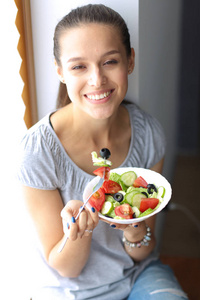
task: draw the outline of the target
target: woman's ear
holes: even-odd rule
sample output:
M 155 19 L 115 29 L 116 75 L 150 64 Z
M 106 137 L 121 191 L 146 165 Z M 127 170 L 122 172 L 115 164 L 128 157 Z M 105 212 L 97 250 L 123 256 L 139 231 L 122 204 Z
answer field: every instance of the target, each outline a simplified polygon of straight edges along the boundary
M 129 57 L 128 68 L 128 74 L 131 74 L 133 72 L 135 65 L 135 52 L 134 48 L 131 48 L 131 56 Z
M 62 83 L 65 83 L 63 76 L 62 67 L 57 64 L 56 60 L 54 60 L 55 68 L 56 66 L 56 71 L 58 75 L 59 79 Z

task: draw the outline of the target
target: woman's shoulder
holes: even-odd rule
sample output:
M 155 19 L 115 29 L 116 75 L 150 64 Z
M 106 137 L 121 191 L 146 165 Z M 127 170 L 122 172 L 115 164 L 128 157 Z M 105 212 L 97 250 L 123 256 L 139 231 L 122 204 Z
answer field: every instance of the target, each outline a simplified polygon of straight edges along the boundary
M 50 118 L 50 117 L 52 113 L 49 113 L 46 115 L 40 120 L 27 130 L 27 131 L 24 136 L 24 138 L 28 138 L 28 137 L 30 138 L 37 135 L 38 134 L 43 134 L 45 129 L 49 129 L 51 127 Z
M 140 107 L 137 103 L 131 102 L 125 102 L 124 105 L 128 111 L 131 119 L 140 119 L 142 121 L 148 120 L 151 116 L 141 108 Z
M 132 130 L 131 153 L 129 157 L 133 165 L 134 165 L 136 157 L 138 157 L 137 161 L 140 166 L 144 167 L 149 168 L 153 166 L 162 159 L 165 153 L 166 144 L 166 140 L 164 131 L 162 126 L 158 120 L 153 116 L 139 107 L 137 104 L 132 103 L 128 103 L 126 106 L 129 112 Z
M 135 116 L 141 117 L 145 119 L 153 116 L 151 116 L 151 115 L 140 107 L 139 104 L 138 104 L 134 102 L 127 102 L 127 100 L 124 104 L 127 109 L 128 109 L 129 113 Z
M 135 103 L 126 103 L 125 105 L 129 112 L 131 119 L 140 126 L 141 130 L 142 128 L 146 131 L 148 131 L 150 128 L 153 132 L 155 129 L 155 134 L 158 130 L 161 131 L 163 135 L 163 129 L 161 124 L 156 117 L 152 116 L 151 114 L 139 107 L 139 105 Z
M 52 144 L 53 137 L 51 131 L 51 127 L 49 121 L 49 115 L 47 115 L 26 131 L 26 132 L 21 141 L 20 146 L 21 153 L 25 156 L 28 155 L 33 155 L 39 152 L 40 148 L 46 149 L 50 147 Z
M 19 168 L 18 173 L 20 181 L 25 184 L 33 187 L 37 187 L 43 189 L 54 189 L 59 186 L 63 185 L 62 174 L 62 167 L 64 159 L 64 154 L 57 138 L 49 121 L 50 113 L 42 119 L 28 130 L 22 140 L 19 147 Z M 59 169 L 59 173 L 56 171 Z

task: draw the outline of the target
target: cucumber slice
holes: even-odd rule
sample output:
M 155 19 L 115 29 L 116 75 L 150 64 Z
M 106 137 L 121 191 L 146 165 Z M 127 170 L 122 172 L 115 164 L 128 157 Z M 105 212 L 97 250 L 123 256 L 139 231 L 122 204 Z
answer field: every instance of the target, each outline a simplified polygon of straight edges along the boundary
M 109 201 L 113 203 L 115 201 L 113 197 L 110 195 L 105 195 L 105 201 Z
M 103 203 L 110 202 L 111 202 L 113 206 L 113 208 L 111 209 L 115 210 L 113 209 L 121 204 L 115 200 L 111 195 L 106 195 L 105 200 L 105 202 Z
M 140 210 L 135 206 L 133 207 L 132 208 L 133 212 L 135 213 L 135 217 L 138 218 L 140 214 Z
M 135 206 L 139 209 L 141 201 L 141 199 L 146 198 L 147 197 L 143 194 L 139 193 L 137 194 L 135 194 L 132 199 L 132 206 Z
M 105 216 L 109 216 L 111 218 L 115 218 L 116 216 L 115 211 L 113 210 L 111 210 L 111 212 Z
M 126 203 L 131 204 L 129 205 L 133 206 L 132 203 L 133 196 L 136 194 L 138 194 L 138 192 L 133 190 L 131 190 L 131 191 L 126 193 L 125 198 L 126 199 L 124 199 Z
M 101 212 L 103 215 L 107 215 L 108 214 L 113 210 L 113 206 L 112 202 L 108 201 L 105 201 L 102 207 Z
M 141 199 L 146 198 L 146 196 L 144 194 L 136 192 L 132 192 L 126 195 L 126 201 L 132 206 L 136 206 L 139 210 Z
M 161 185 L 158 189 L 157 196 L 160 201 L 162 201 L 164 197 L 165 193 L 165 188 L 162 186 Z
M 132 186 L 134 182 L 137 177 L 136 173 L 133 171 L 130 171 L 123 173 L 120 178 L 121 181 L 127 186 Z

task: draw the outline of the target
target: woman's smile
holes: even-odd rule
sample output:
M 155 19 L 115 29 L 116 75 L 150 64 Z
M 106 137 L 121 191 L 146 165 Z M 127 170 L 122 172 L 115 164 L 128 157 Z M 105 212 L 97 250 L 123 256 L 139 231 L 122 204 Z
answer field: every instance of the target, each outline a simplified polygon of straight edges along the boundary
M 97 101 L 101 103 L 106 101 L 108 100 L 110 95 L 113 93 L 114 89 L 111 90 L 105 91 L 104 91 L 89 93 L 84 95 L 86 99 L 90 101 L 91 103 L 95 103 Z
M 69 97 L 73 103 L 90 116 L 97 119 L 108 118 L 116 111 L 123 100 L 126 94 L 128 86 L 128 71 L 130 62 L 127 56 L 125 48 L 118 34 L 117 29 L 109 25 L 95 24 L 92 24 L 81 27 L 76 27 L 63 34 L 61 42 L 61 59 L 62 67 L 57 68 L 58 73 L 66 84 Z M 88 39 L 90 42 L 88 45 Z

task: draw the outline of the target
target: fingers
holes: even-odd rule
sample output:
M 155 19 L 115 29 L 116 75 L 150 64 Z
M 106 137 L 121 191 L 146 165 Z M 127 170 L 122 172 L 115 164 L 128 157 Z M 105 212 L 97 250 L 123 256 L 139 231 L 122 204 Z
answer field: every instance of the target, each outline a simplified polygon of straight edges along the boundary
M 90 208 L 85 208 L 81 213 L 78 219 L 76 220 L 74 216 L 78 214 L 78 212 L 76 209 L 76 214 L 74 214 L 75 212 L 72 208 L 72 203 L 70 203 L 70 206 L 66 205 L 61 212 L 61 215 L 63 224 L 63 228 L 64 232 L 69 238 L 70 239 L 74 241 L 78 238 L 82 238 L 84 236 L 88 236 L 92 234 L 93 230 L 97 225 L 99 220 L 98 213 L 94 208 L 88 209 Z
M 98 225 L 99 219 L 98 210 L 97 212 L 93 206 L 90 210 L 88 209 L 90 213 L 90 216 L 93 222 L 94 226 L 94 228 Z
M 89 236 L 93 231 L 96 226 L 97 226 L 99 218 L 98 217 L 98 212 L 92 207 L 91 209 L 87 208 L 80 214 L 79 219 L 79 236 L 81 237 L 85 236 Z
M 85 234 L 85 230 L 88 228 L 91 228 L 93 231 L 93 223 L 91 222 L 89 222 L 88 217 L 87 211 L 85 210 L 83 210 L 79 217 L 78 224 L 79 222 L 79 237 L 81 237 Z
M 131 227 L 135 228 L 138 228 L 140 223 L 139 222 L 137 223 L 129 224 L 128 227 L 131 228 L 129 227 L 133 228 Z
M 78 229 L 75 218 L 72 216 L 71 219 L 70 224 L 69 222 L 68 237 L 72 240 L 76 240 L 78 235 Z
M 110 223 L 110 227 L 116 229 L 118 229 L 124 231 L 127 227 L 127 225 L 112 223 Z
M 75 240 L 77 238 L 78 230 L 78 229 L 75 218 L 74 217 L 72 211 L 70 207 L 66 206 L 66 208 L 65 206 L 61 212 L 62 221 L 63 225 L 63 230 L 66 236 L 67 235 L 70 239 Z
M 133 228 L 135 229 L 139 227 L 141 223 L 139 222 L 131 224 L 127 224 L 129 225 L 125 224 L 125 225 L 123 224 L 113 223 L 111 222 L 109 223 L 111 228 L 118 229 L 123 231 L 127 230 L 126 231 L 132 230 Z

